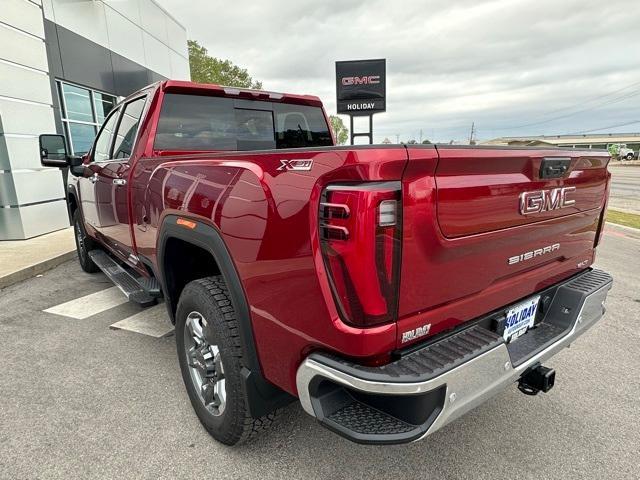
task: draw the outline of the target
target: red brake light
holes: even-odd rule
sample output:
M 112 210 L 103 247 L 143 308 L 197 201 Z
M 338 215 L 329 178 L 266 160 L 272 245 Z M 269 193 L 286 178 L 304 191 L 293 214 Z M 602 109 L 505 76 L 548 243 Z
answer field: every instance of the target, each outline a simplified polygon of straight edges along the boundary
M 365 327 L 396 320 L 400 261 L 401 229 L 401 182 L 372 182 L 368 183 L 345 185 L 330 185 L 324 189 L 320 206 L 319 227 L 321 248 L 333 295 L 343 320 L 355 326 Z

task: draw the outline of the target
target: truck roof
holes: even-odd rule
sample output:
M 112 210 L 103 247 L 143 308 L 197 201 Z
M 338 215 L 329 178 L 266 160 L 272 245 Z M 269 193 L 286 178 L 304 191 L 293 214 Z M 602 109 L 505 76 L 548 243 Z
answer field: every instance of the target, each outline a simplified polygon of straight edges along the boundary
M 322 107 L 322 102 L 319 97 L 311 95 L 301 95 L 244 88 L 224 86 L 215 84 L 207 84 L 188 81 L 176 80 L 168 80 L 159 82 L 159 88 L 166 92 L 181 93 L 196 93 L 227 97 L 232 98 L 239 98 L 301 104 Z

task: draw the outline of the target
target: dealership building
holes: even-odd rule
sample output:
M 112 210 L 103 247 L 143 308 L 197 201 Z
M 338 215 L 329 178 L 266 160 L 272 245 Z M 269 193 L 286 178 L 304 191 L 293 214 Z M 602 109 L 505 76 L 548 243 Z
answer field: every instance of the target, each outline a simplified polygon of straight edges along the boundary
M 0 137 L 0 240 L 25 239 L 68 227 L 69 221 L 61 172 L 57 169 L 40 167 L 38 134 L 58 132 L 65 135 L 72 154 L 80 155 L 88 150 L 102 122 L 118 100 L 149 84 L 166 78 L 190 79 L 186 31 L 184 27 L 153 0 L 2 0 L 0 11 Z

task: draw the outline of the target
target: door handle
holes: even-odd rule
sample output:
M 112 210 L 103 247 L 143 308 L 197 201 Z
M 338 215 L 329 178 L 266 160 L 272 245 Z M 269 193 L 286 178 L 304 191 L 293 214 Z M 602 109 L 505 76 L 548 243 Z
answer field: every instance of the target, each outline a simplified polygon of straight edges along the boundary
M 118 186 L 122 186 L 126 185 L 127 182 L 126 179 L 113 179 L 113 184 Z
M 94 184 L 98 182 L 98 176 L 97 174 L 93 174 L 93 175 L 89 177 L 89 181 Z

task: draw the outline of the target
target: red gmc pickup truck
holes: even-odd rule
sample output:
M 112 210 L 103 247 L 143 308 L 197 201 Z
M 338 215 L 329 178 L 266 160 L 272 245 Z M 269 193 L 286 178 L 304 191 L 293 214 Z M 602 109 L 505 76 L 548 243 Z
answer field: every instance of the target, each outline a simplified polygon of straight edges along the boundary
M 610 179 L 606 151 L 443 145 L 336 146 L 319 98 L 165 80 L 127 97 L 106 119 L 90 151 L 82 158 L 68 156 L 63 136 L 44 135 L 40 138 L 42 165 L 69 168 L 68 203 L 75 229 L 79 262 L 85 272 L 104 271 L 130 299 L 144 306 L 163 300 L 174 329 L 180 367 L 193 408 L 209 434 L 225 444 L 239 444 L 270 424 L 279 408 L 297 398 L 306 412 L 332 431 L 359 443 L 384 444 L 410 442 L 427 436 L 510 385 L 531 396 L 552 388 L 556 372 L 541 364 L 600 320 L 613 278 L 591 267 L 602 232 Z

